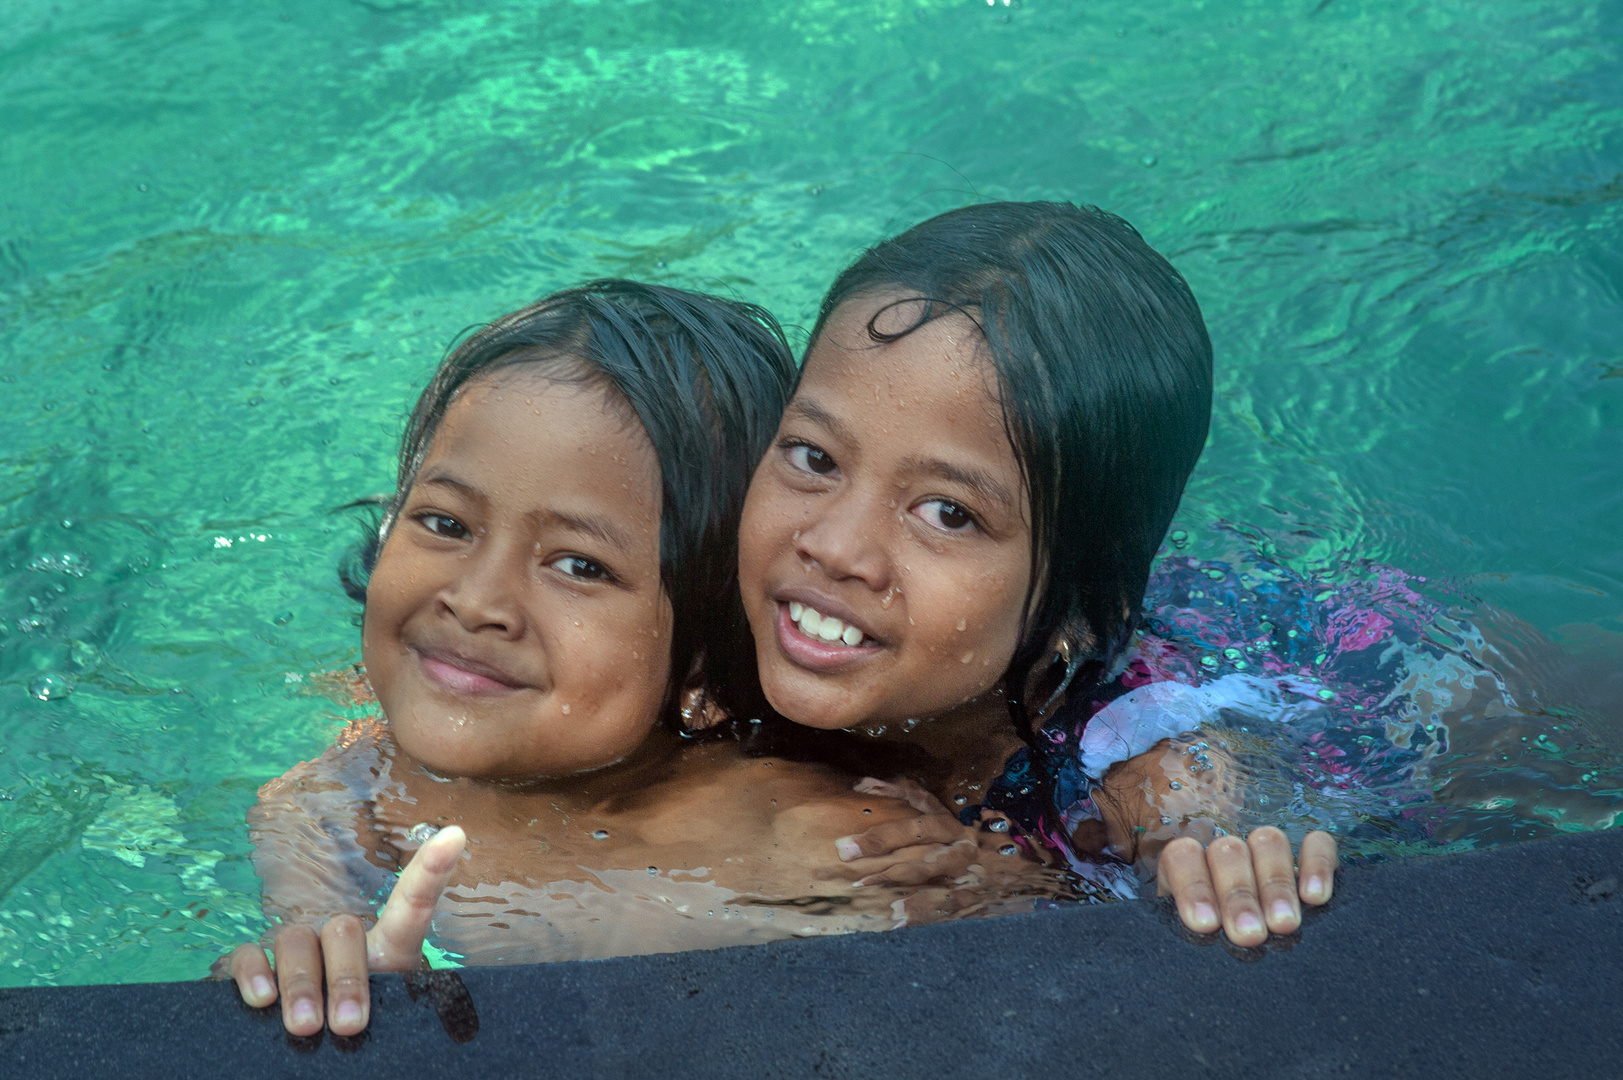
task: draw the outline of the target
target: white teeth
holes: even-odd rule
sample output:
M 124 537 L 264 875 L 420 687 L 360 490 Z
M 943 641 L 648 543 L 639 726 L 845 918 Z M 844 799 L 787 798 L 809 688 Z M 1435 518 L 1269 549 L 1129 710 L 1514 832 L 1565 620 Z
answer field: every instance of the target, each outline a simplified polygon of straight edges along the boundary
M 803 634 L 809 637 L 830 643 L 839 642 L 853 647 L 861 643 L 864 637 L 861 630 L 831 616 L 823 616 L 814 609 L 797 602 L 791 602 L 789 606 L 791 619 L 797 622 Z

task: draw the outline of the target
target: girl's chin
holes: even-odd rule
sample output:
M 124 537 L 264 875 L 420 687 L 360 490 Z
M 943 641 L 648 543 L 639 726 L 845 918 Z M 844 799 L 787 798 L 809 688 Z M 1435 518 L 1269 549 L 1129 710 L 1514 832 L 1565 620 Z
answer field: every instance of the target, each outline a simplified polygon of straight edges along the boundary
M 807 672 L 778 660 L 787 670 L 774 672 L 764 666 L 761 673 L 763 691 L 768 701 L 779 714 L 800 725 L 823 730 L 841 730 L 857 726 L 866 719 L 861 712 L 853 712 L 849 695 L 830 692 L 832 688 Z

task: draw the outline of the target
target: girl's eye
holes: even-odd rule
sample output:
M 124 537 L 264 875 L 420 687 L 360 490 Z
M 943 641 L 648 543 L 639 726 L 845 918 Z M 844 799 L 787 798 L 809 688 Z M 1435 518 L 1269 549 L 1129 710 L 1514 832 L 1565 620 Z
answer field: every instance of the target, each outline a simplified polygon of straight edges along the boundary
M 808 444 L 799 443 L 790 445 L 788 449 L 788 458 L 792 467 L 818 475 L 827 475 L 833 473 L 837 467 L 832 457 L 819 448 Z
M 596 562 L 578 555 L 568 555 L 555 560 L 550 565 L 563 574 L 585 580 L 610 580 L 613 576 L 609 570 Z
M 971 512 L 959 504 L 949 500 L 935 499 L 920 503 L 913 511 L 925 521 L 941 530 L 954 532 L 963 531 L 975 525 L 975 520 Z
M 459 521 L 447 515 L 436 513 L 426 513 L 418 516 L 419 522 L 430 532 L 438 536 L 454 539 L 466 538 L 469 534 L 468 530 Z

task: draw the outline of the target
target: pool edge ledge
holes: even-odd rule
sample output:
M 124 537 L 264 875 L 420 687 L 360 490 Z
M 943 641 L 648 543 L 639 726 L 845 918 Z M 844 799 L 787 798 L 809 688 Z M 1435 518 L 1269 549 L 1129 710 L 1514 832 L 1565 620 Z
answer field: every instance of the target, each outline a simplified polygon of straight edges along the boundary
M 83 1076 L 96 1069 L 127 1077 L 230 1073 L 234 1077 L 359 1076 L 443 1066 L 470 1075 L 769 1077 L 818 1076 L 1068 1076 L 1077 1066 L 1122 1075 L 1284 1076 L 1401 1075 L 1423 1066 L 1427 1077 L 1623 1076 L 1623 905 L 1623 828 L 1341 871 L 1330 908 L 1310 916 L 1299 939 L 1239 956 L 1222 944 L 1203 947 L 1177 935 L 1160 903 L 1123 903 L 758 946 L 532 966 L 466 969 L 457 981 L 373 977 L 373 1028 L 360 1040 L 289 1040 L 275 1011 L 247 1010 L 228 983 L 202 982 L 0 990 L 0 1059 L 19 1077 Z

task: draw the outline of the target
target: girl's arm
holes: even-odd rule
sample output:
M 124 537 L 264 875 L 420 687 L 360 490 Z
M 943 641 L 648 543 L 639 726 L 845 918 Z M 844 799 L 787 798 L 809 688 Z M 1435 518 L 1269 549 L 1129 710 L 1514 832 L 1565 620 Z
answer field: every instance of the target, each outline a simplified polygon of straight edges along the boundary
M 1192 742 L 1166 738 L 1143 753 L 1111 766 L 1093 799 L 1101 817 L 1080 822 L 1072 843 L 1083 854 L 1110 854 L 1142 866 L 1156 876 L 1159 895 L 1173 897 L 1186 928 L 1201 934 L 1223 929 L 1237 946 L 1261 945 L 1270 933 L 1289 934 L 1300 928 L 1300 903 L 1317 906 L 1330 900 L 1338 859 L 1334 838 L 1322 831 L 1309 832 L 1302 844 L 1300 882 L 1286 835 L 1273 826 L 1256 829 L 1248 838 L 1220 834 L 1213 817 L 1227 819 L 1241 800 L 1230 761 L 1220 749 L 1206 745 L 1199 750 L 1211 767 L 1190 772 Z M 984 853 L 989 835 L 980 827 L 961 825 L 957 817 L 935 802 L 936 812 L 898 791 L 892 797 L 906 798 L 924 813 L 921 818 L 884 824 L 837 842 L 841 860 L 863 874 L 858 884 L 920 884 L 952 880 L 974 862 L 987 863 Z
M 324 922 L 319 931 L 309 922 L 285 924 L 276 936 L 274 974 L 263 947 L 255 942 L 239 946 L 230 957 L 230 973 L 246 1003 L 264 1009 L 281 997 L 284 1027 L 294 1035 L 310 1036 L 321 1032 L 324 1023 L 337 1035 L 356 1035 L 369 1024 L 370 997 L 368 975 L 371 971 L 411 970 L 421 966 L 423 948 L 439 898 L 467 843 L 462 828 L 450 825 L 425 842 L 404 869 L 375 925 L 369 931 L 358 916 L 344 913 Z M 323 1009 L 323 985 L 328 999 Z
M 1185 739 L 1166 739 L 1144 753 L 1111 766 L 1093 800 L 1102 815 L 1097 822 L 1083 821 L 1074 840 L 1080 850 L 1108 850 L 1155 873 L 1158 895 L 1173 897 L 1184 925 L 1196 933 L 1212 933 L 1221 928 L 1235 945 L 1260 946 L 1270 934 L 1290 934 L 1300 928 L 1302 902 L 1314 907 L 1330 901 L 1338 859 L 1334 837 L 1323 831 L 1309 832 L 1302 842 L 1299 876 L 1289 840 L 1278 827 L 1260 827 L 1245 838 L 1222 833 L 1213 818 L 1228 819 L 1243 798 L 1229 756 L 1214 744 L 1199 742 L 1200 768 L 1189 769 L 1196 745 Z

